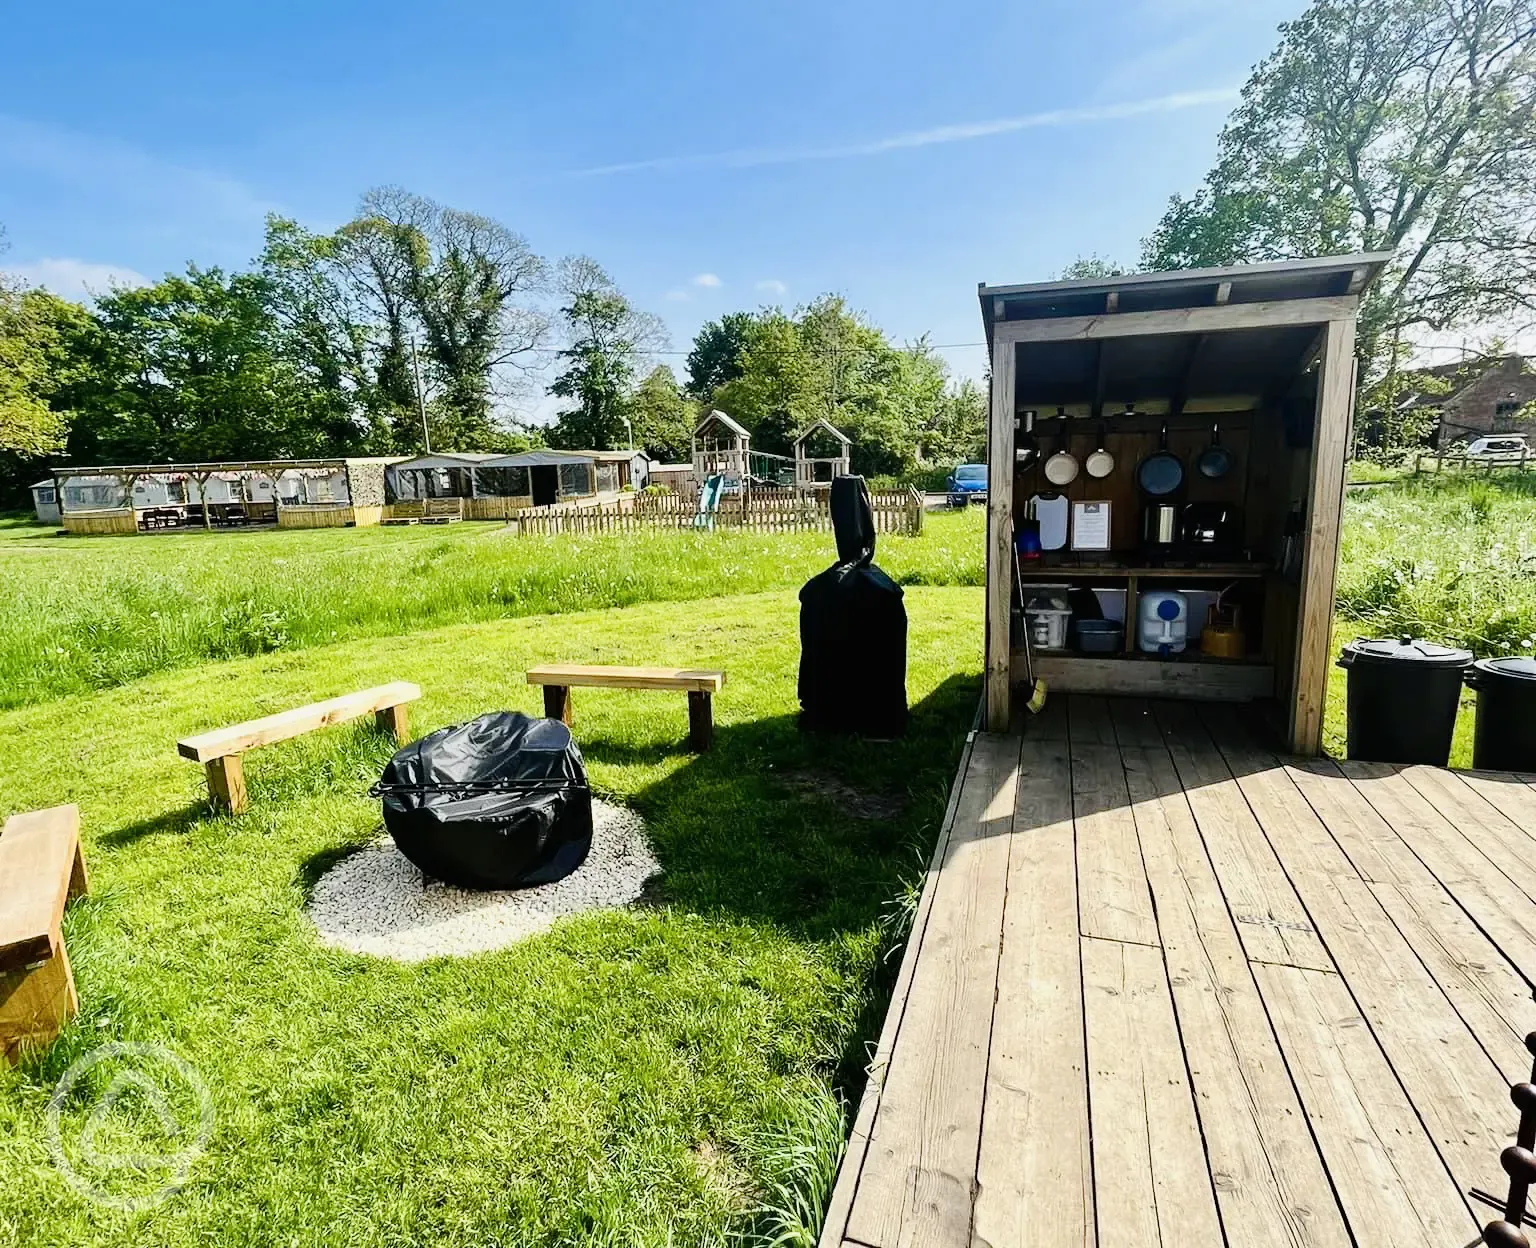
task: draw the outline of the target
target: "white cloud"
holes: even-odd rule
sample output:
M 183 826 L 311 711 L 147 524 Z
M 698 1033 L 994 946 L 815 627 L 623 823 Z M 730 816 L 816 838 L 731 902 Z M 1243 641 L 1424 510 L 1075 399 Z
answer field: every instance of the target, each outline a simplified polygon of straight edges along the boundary
M 694 286 L 705 288 L 718 288 L 723 286 L 722 279 L 714 273 L 704 272 L 693 277 L 691 281 Z
M 754 288 L 760 292 L 781 296 L 787 293 L 788 287 L 783 281 L 776 279 L 766 279 L 758 281 Z
M 665 299 L 671 302 L 687 302 L 691 297 L 687 291 L 680 288 L 674 288 L 666 292 Z
M 62 297 L 83 302 L 95 296 L 109 293 L 115 288 L 150 285 L 150 279 L 133 269 L 118 265 L 91 262 L 72 258 L 43 258 L 32 262 L 8 266 L 5 271 L 28 285 L 43 287 Z
M 575 176 L 598 176 L 641 171 L 672 171 L 714 167 L 744 168 L 879 155 L 894 151 L 987 138 L 1032 129 L 1056 128 L 1114 121 L 1199 107 L 1231 104 L 1239 98 L 1238 88 L 1228 87 L 1175 93 L 1135 101 L 1054 110 L 977 122 L 946 125 L 843 145 L 781 149 L 757 148 L 646 159 L 612 164 L 574 171 Z

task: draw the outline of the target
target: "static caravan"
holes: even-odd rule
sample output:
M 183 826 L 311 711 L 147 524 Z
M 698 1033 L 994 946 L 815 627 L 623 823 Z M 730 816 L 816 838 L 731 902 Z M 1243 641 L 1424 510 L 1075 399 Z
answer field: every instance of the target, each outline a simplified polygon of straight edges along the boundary
M 1366 254 L 1205 270 L 979 288 L 980 309 L 992 360 L 987 544 L 986 721 L 993 732 L 1009 729 L 1013 686 L 1033 676 L 1055 691 L 1272 703 L 1290 749 L 1305 755 L 1320 751 L 1345 465 L 1353 407 L 1355 331 L 1361 296 L 1390 256 Z
M 60 513 L 55 483 L 51 478 L 33 484 L 30 488 L 33 498 L 34 510 L 39 524 L 55 524 L 59 521 Z

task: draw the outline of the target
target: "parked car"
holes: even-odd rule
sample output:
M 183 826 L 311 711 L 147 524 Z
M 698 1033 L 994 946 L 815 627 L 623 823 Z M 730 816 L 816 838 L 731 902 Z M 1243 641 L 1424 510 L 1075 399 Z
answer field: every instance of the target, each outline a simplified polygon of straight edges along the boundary
M 971 501 L 985 502 L 987 497 L 987 466 L 983 464 L 960 464 L 951 473 L 946 484 L 950 507 L 966 507 Z
M 1470 458 L 1507 458 L 1518 459 L 1530 455 L 1531 451 L 1524 434 L 1506 435 L 1479 437 L 1467 446 L 1466 455 Z

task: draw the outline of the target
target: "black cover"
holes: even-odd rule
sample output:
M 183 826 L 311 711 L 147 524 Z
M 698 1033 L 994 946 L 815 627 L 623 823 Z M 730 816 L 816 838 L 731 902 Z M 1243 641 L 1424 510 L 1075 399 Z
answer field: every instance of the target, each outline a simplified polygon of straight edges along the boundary
M 575 871 L 587 857 L 592 835 L 591 799 L 581 755 L 567 727 L 557 720 L 535 719 L 518 712 L 498 712 L 439 730 L 397 751 L 371 792 L 383 799 L 384 822 L 402 853 L 429 876 L 469 889 L 504 889 L 551 883 Z
M 842 475 L 832 482 L 830 503 L 839 561 L 806 583 L 800 593 L 800 628 L 802 648 L 798 685 L 802 728 L 814 731 L 859 733 L 879 739 L 903 735 L 907 719 L 905 679 L 907 622 L 902 589 L 872 562 L 875 543 L 873 513 L 863 478 Z

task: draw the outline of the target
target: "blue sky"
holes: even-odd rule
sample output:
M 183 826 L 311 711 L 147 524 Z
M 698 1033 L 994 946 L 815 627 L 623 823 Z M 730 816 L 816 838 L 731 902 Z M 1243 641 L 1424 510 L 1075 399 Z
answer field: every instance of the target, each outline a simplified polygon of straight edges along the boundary
M 974 344 L 980 337 L 975 284 L 1049 279 L 1079 254 L 1133 259 L 1170 194 L 1198 184 L 1236 90 L 1304 0 L 1017 0 L 1009 4 L 778 0 L 774 3 L 435 3 L 268 0 L 261 4 L 149 3 L 16 5 L 6 17 L 6 73 L 0 81 L 0 218 L 12 244 L 0 265 L 68 293 L 197 263 L 242 266 L 259 248 L 264 213 L 278 210 L 318 229 L 346 221 L 364 188 L 387 182 L 502 219 L 549 257 L 581 251 L 599 260 L 637 304 L 664 317 L 681 352 L 701 322 L 733 309 L 839 291 L 899 340 L 927 333 L 936 344 Z M 980 375 L 982 351 L 961 345 L 945 351 L 957 373 Z

